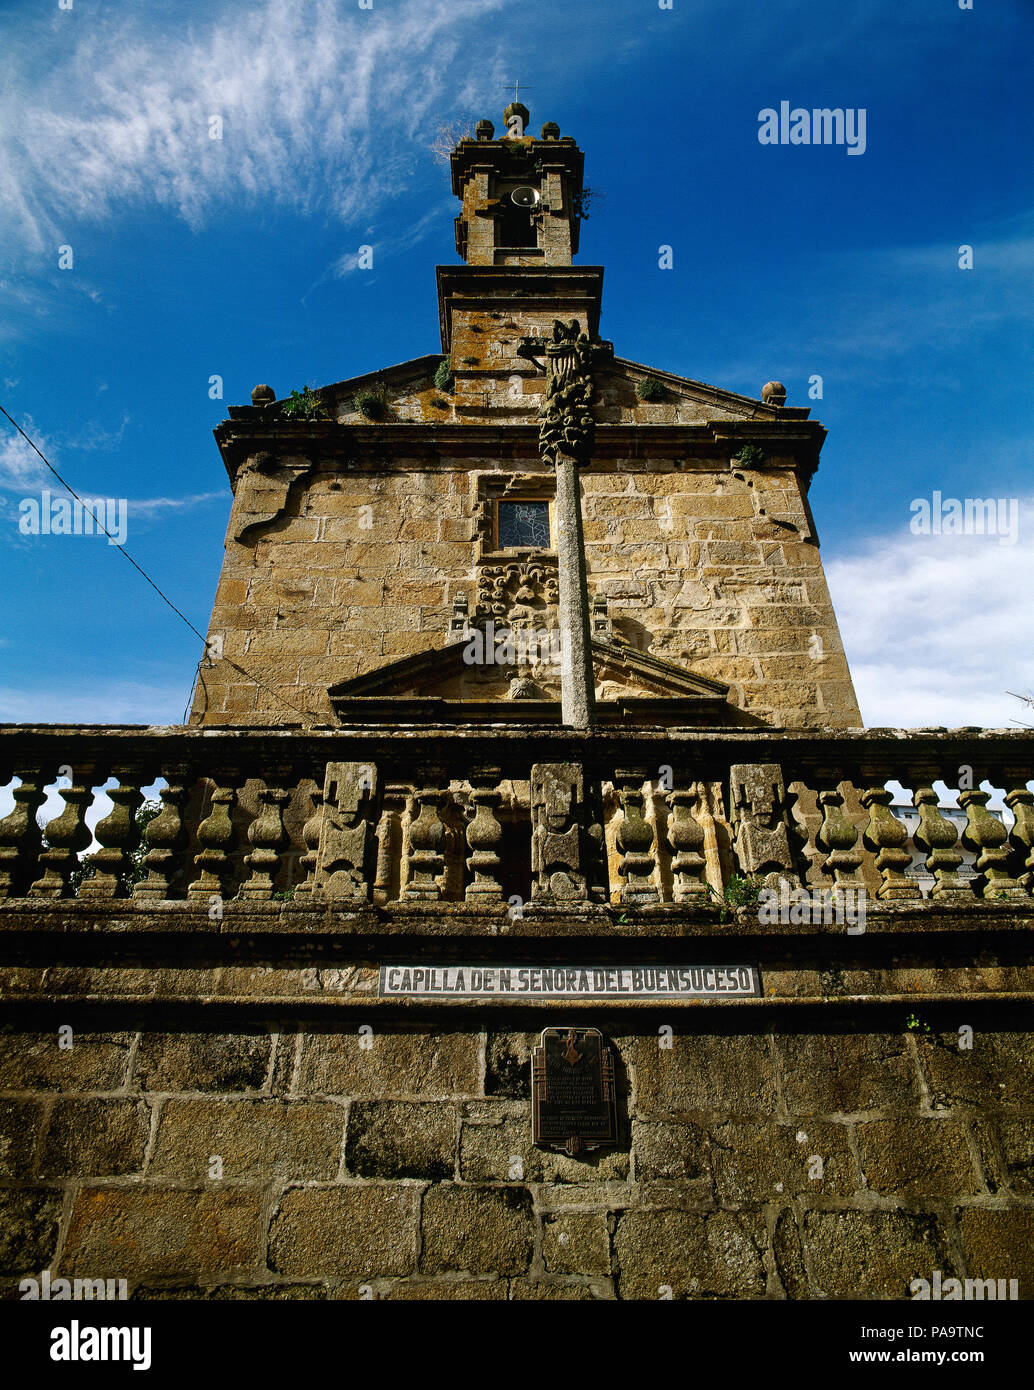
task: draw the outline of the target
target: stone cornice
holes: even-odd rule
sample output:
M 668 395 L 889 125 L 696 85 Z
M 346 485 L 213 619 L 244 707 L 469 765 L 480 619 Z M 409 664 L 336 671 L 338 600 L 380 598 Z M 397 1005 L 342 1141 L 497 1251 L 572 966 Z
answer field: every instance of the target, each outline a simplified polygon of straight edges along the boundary
M 304 457 L 306 467 L 319 460 L 348 459 L 349 463 L 367 464 L 381 471 L 397 467 L 399 459 L 413 459 L 453 469 L 464 459 L 526 460 L 538 467 L 539 424 L 407 423 L 340 424 L 335 421 L 298 422 L 259 418 L 225 420 L 213 431 L 231 483 L 244 462 L 259 452 Z M 810 479 L 815 470 L 827 430 L 815 420 L 758 417 L 750 420 L 725 420 L 694 424 L 597 424 L 594 453 L 582 472 L 610 471 L 607 465 L 616 459 L 678 459 L 728 460 L 732 449 L 751 443 L 780 459 L 751 466 L 757 470 L 786 467 L 789 455 Z

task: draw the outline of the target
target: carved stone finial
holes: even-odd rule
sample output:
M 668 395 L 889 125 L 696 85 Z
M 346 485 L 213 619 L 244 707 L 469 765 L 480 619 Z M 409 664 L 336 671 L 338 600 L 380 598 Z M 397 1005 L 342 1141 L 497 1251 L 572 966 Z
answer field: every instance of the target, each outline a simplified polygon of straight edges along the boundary
M 526 106 L 518 101 L 510 103 L 505 109 L 503 114 L 508 138 L 522 138 L 529 122 L 530 114 Z
M 542 126 L 541 133 L 542 140 L 555 140 L 559 138 L 560 134 L 560 129 L 558 124 L 554 122 L 547 122 Z
M 785 403 L 788 394 L 785 387 L 782 383 L 775 381 L 769 381 L 762 388 L 762 400 L 767 404 L 782 407 Z
M 252 404 L 256 406 L 262 406 L 276 402 L 276 395 L 272 388 L 266 384 L 259 384 L 254 387 L 251 393 Z
M 554 320 L 552 339 L 546 346 L 546 398 L 540 413 L 540 452 L 543 458 L 555 466 L 559 453 L 582 461 L 587 460 L 591 453 L 594 435 L 594 423 L 591 406 L 595 393 L 593 374 L 593 346 L 588 336 L 581 331 L 577 319 L 572 319 L 569 324 Z
M 476 138 L 480 141 L 489 141 L 493 139 L 494 135 L 494 125 L 489 119 L 483 119 L 476 122 L 475 131 Z

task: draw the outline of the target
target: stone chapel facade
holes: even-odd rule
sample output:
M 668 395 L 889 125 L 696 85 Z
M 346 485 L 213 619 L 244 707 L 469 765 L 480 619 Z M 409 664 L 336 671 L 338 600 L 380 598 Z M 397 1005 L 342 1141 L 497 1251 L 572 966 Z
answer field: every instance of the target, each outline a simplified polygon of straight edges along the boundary
M 133 1298 L 582 1300 L 909 1298 L 918 1279 L 1009 1280 L 1034 1297 L 1033 798 L 1030 736 L 996 729 L 863 730 L 806 500 L 825 432 L 772 381 L 756 400 L 627 360 L 600 335 L 603 269 L 575 264 L 584 207 L 583 153 L 550 122 L 532 139 L 525 107 L 512 104 L 500 140 L 487 120 L 451 154 L 459 265 L 437 268 L 441 351 L 285 400 L 263 385 L 215 431 L 234 495 L 209 638 L 186 727 L 6 726 L 0 730 L 0 777 L 16 803 L 0 830 L 0 1286 L 13 1298 L 22 1277 L 127 1279 Z M 601 1055 L 597 1113 L 549 1135 L 549 1088 L 566 1067 Z M 912 878 L 892 784 L 912 797 L 929 888 Z M 63 808 L 40 832 L 36 815 L 58 777 Z M 940 785 L 957 792 L 965 827 L 941 812 Z M 112 806 L 91 832 L 86 817 L 103 788 Z M 161 805 L 140 835 L 144 797 Z M 964 848 L 976 877 L 958 877 Z

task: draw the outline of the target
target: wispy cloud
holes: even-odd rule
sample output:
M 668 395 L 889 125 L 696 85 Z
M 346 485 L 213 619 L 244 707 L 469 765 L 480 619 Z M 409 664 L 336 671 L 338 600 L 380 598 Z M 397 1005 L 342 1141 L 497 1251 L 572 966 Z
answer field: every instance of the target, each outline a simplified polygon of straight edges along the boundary
M 383 239 L 372 238 L 367 244 L 373 248 L 375 268 L 379 261 L 407 251 L 420 242 L 432 228 L 441 226 L 444 218 L 454 211 L 454 204 L 451 199 L 441 201 L 427 211 L 401 234 Z M 359 249 L 342 254 L 330 267 L 330 274 L 335 278 L 343 278 L 359 268 Z
M 37 251 L 59 239 L 71 219 L 101 220 L 127 205 L 151 205 L 173 210 L 196 228 L 216 206 L 260 200 L 369 221 L 371 209 L 414 176 L 414 150 L 427 146 L 436 115 L 465 105 L 502 79 L 490 54 L 472 77 L 461 37 L 472 22 L 503 7 L 503 0 L 420 0 L 383 12 L 318 0 L 266 0 L 220 6 L 210 17 L 194 10 L 194 23 L 183 25 L 179 7 L 149 9 L 140 17 L 95 12 L 78 29 L 64 60 L 44 71 L 29 44 L 11 49 L 5 94 L 0 99 L 0 193 L 10 230 Z M 221 121 L 221 139 L 211 138 L 213 116 Z
M 0 490 L 19 491 L 38 486 L 51 476 L 39 456 L 21 436 L 13 433 L 5 420 L 2 425 L 6 432 L 0 437 Z M 36 440 L 41 452 L 49 456 L 54 447 L 53 442 L 38 432 L 31 418 L 27 416 L 22 424 L 26 432 Z
M 130 517 L 149 516 L 165 510 L 186 510 L 216 499 L 227 500 L 227 492 L 222 490 L 184 496 L 178 498 L 128 499 L 127 509 Z
M 189 695 L 192 673 L 184 672 L 181 690 L 170 690 L 168 684 L 152 684 L 124 681 L 90 683 L 84 680 L 49 681 L 37 686 L 29 684 L 0 687 L 0 722 L 41 723 L 154 724 L 172 724 L 182 721 L 185 702 Z
M 995 536 L 914 535 L 909 532 L 869 540 L 854 554 L 827 562 L 826 572 L 865 723 L 871 726 L 979 725 L 1003 728 L 1030 715 L 1008 691 L 1024 693 L 1034 688 L 1034 645 L 1030 640 L 1029 578 L 1034 564 L 1034 496 L 1021 501 L 1018 543 L 1002 547 Z

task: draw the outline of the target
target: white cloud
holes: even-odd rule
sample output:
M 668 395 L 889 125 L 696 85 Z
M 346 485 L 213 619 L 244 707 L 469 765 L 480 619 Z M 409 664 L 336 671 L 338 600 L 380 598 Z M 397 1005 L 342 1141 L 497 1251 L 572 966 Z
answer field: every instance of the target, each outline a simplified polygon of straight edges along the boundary
M 227 491 L 220 490 L 174 498 L 162 497 L 150 499 L 128 499 L 127 508 L 129 516 L 151 515 L 163 510 L 185 510 L 215 499 L 227 500 Z
M 855 554 L 828 561 L 826 573 L 864 719 L 867 726 L 957 726 L 1015 727 L 1015 721 L 1034 722 L 1030 710 L 1007 692 L 1025 694 L 1034 689 L 1034 645 L 1031 620 L 1030 577 L 1034 564 L 1034 499 L 1021 499 L 1019 537 L 1016 545 L 1000 545 L 997 536 L 914 535 L 909 532 L 868 540 Z
M 474 20 L 503 8 L 503 0 L 415 0 L 404 6 L 367 11 L 326 0 L 266 0 L 260 3 L 223 5 L 210 17 L 185 25 L 176 7 L 147 7 L 142 18 L 96 12 L 79 29 L 63 61 L 53 62 L 53 44 L 48 44 L 49 70 L 30 44 L 12 47 L 6 89 L 0 101 L 0 196 L 12 229 L 36 252 L 65 235 L 61 228 L 82 218 L 100 220 L 126 205 L 154 205 L 174 210 L 196 228 L 215 206 L 272 201 L 304 210 L 327 209 L 342 219 L 370 218 L 371 209 L 413 177 L 416 152 L 429 145 L 433 126 L 442 113 L 472 104 L 476 92 L 496 89 L 502 76 L 492 55 L 483 55 L 473 79 L 462 38 Z M 209 138 L 211 116 L 222 119 L 222 139 Z
M 24 438 L 10 430 L 5 420 L 3 424 L 5 432 L 0 438 L 0 490 L 23 491 L 28 488 L 38 487 L 52 476 L 38 455 Z M 37 430 L 31 418 L 26 416 L 23 426 L 28 434 L 37 440 L 41 452 L 49 456 L 53 446 Z
M 171 691 L 168 684 L 151 685 L 124 681 L 103 683 L 93 686 L 72 680 L 50 681 L 35 687 L 30 685 L 0 687 L 0 722 L 28 724 L 41 723 L 98 724 L 176 724 L 182 720 L 191 685 L 189 672 L 183 679 L 181 689 Z

